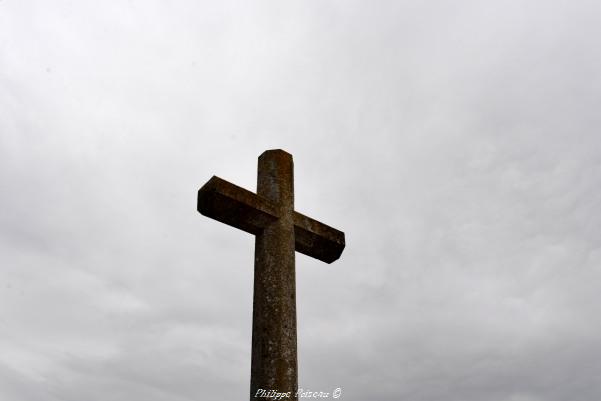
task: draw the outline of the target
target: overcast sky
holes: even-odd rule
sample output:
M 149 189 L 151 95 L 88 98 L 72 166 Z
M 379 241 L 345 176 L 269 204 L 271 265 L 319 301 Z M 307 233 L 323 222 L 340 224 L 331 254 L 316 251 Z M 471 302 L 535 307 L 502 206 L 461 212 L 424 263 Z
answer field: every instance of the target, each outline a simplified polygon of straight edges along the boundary
M 340 260 L 330 265 L 296 254 L 299 361 L 299 387 L 324 392 L 340 387 L 344 401 L 598 401 L 601 396 L 601 4 L 596 0 L 466 1 L 59 1 L 0 0 L 0 398 L 4 401 L 163 401 L 248 399 L 250 372 L 253 257 L 254 237 L 196 213 L 196 192 L 213 174 L 255 191 L 257 157 L 266 149 L 282 148 L 295 156 L 296 210 L 346 232 L 347 246 Z

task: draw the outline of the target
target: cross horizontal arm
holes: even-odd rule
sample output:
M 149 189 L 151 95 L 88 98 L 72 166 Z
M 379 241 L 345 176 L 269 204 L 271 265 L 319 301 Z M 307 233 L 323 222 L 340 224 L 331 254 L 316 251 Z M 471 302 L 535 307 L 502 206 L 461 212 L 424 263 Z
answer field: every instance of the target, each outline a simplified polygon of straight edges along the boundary
M 275 206 L 268 200 L 254 193 L 215 176 L 213 176 L 198 192 L 197 209 L 201 214 L 252 234 L 258 235 L 266 227 L 279 218 Z M 297 212 L 293 212 L 295 243 L 295 250 L 299 252 L 327 263 L 331 263 L 339 258 L 345 246 L 345 238 L 344 233 L 318 221 Z
M 277 215 L 271 203 L 256 194 L 222 179 L 214 175 L 198 192 L 197 209 L 201 214 L 255 235 L 260 233 L 262 229 L 277 219 Z
M 327 263 L 331 263 L 339 258 L 345 246 L 345 237 L 344 233 L 318 221 L 294 211 L 293 217 L 294 221 L 295 245 L 296 251 L 317 259 Z

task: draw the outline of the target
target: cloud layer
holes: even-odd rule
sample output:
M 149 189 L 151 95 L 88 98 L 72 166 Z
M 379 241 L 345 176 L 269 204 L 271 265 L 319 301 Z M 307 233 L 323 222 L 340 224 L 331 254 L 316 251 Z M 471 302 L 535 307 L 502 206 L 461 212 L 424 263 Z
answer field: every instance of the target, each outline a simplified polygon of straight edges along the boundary
M 340 386 L 345 400 L 484 401 L 597 401 L 601 396 L 600 288 L 601 282 L 601 140 L 599 135 L 601 90 L 600 4 L 592 1 L 422 2 L 275 2 L 40 2 L 0 1 L 0 185 L 0 253 L 0 398 L 4 400 L 228 400 L 247 396 L 250 370 L 253 237 L 200 216 L 195 210 L 196 190 L 214 174 L 254 191 L 257 156 L 266 149 L 284 148 L 295 156 L 296 209 L 346 232 L 348 246 L 340 260 L 329 266 L 297 253 L 299 386 L 328 392 Z

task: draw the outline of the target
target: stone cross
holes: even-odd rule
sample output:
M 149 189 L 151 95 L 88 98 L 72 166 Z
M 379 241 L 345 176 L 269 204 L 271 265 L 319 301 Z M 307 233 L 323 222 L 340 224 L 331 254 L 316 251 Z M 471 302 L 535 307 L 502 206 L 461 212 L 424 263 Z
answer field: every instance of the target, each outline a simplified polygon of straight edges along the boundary
M 294 210 L 293 160 L 291 155 L 282 150 L 267 150 L 258 158 L 258 174 L 256 194 L 214 176 L 198 191 L 197 209 L 201 214 L 255 235 L 255 250 L 250 400 L 276 399 L 275 393 L 290 393 L 288 399 L 297 401 L 297 336 L 295 280 L 295 250 L 330 264 L 339 258 L 345 246 L 344 233 L 299 213 Z

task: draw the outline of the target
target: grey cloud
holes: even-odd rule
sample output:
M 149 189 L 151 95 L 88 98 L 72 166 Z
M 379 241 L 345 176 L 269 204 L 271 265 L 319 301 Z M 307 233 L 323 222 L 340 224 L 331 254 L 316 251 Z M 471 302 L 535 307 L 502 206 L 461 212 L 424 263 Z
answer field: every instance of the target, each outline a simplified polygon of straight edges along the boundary
M 194 210 L 196 189 L 214 174 L 254 191 L 257 156 L 267 148 L 284 148 L 295 156 L 296 209 L 345 231 L 348 245 L 341 259 L 330 266 L 297 254 L 300 387 L 325 391 L 341 386 L 346 400 L 430 400 L 538 401 L 599 400 L 599 366 L 600 198 L 599 115 L 601 56 L 598 44 L 600 8 L 596 2 L 387 2 L 183 2 L 166 5 L 156 2 L 60 2 L 52 4 L 0 1 L 0 172 L 0 228 L 2 263 L 0 278 L 0 397 L 4 400 L 97 400 L 231 399 L 247 395 L 250 368 L 253 238 L 202 216 Z

